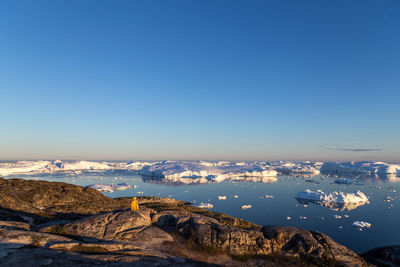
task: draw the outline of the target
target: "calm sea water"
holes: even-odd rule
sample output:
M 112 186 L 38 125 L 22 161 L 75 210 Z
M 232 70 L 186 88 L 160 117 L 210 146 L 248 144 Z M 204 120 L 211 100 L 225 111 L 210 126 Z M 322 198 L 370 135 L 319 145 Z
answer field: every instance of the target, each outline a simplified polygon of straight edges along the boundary
M 195 206 L 203 202 L 208 202 L 214 205 L 213 211 L 221 212 L 262 225 L 291 225 L 306 229 L 319 231 L 327 234 L 340 243 L 349 247 L 358 252 L 363 252 L 371 248 L 388 245 L 400 244 L 400 204 L 399 200 L 400 184 L 384 178 L 373 178 L 361 179 L 357 184 L 349 185 L 341 185 L 333 183 L 336 178 L 319 175 L 309 178 L 302 178 L 290 176 L 278 176 L 278 181 L 274 183 L 224 181 L 220 183 L 185 185 L 168 185 L 156 180 L 147 180 L 134 173 L 122 171 L 103 173 L 84 173 L 77 175 L 60 174 L 52 175 L 48 174 L 37 176 L 24 176 L 25 179 L 56 181 L 64 182 L 84 186 L 97 183 L 126 183 L 137 186 L 127 190 L 104 194 L 111 197 L 137 196 L 140 191 L 143 195 L 167 197 L 193 202 Z M 340 191 L 349 192 L 359 190 L 368 196 L 370 203 L 351 210 L 334 210 L 311 203 L 305 205 L 298 202 L 295 198 L 297 192 L 307 189 L 315 190 L 320 189 L 326 192 Z M 360 230 L 352 225 L 352 221 L 367 221 L 372 224 L 371 228 Z M 250 209 L 242 210 L 241 205 L 253 205 Z M 226 196 L 226 200 L 217 200 L 218 196 Z M 274 198 L 262 198 L 263 194 L 270 195 Z M 389 202 L 385 201 L 387 196 L 394 198 Z M 335 215 L 343 216 L 339 220 Z M 239 198 L 234 198 L 235 194 Z M 290 221 L 286 217 L 291 217 Z

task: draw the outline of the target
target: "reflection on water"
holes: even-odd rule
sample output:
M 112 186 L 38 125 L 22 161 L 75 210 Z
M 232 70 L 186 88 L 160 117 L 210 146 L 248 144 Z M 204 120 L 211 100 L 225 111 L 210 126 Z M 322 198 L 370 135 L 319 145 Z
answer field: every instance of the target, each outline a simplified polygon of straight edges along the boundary
M 355 174 L 349 173 L 351 174 L 341 173 L 324 173 L 327 177 L 342 178 L 349 179 L 353 179 L 357 182 L 358 181 L 366 182 L 370 183 L 383 182 L 397 183 L 400 182 L 400 177 L 396 174 L 369 174 L 371 175 L 363 174 Z
M 296 198 L 299 203 L 303 205 L 315 204 L 318 205 L 329 208 L 330 209 L 336 211 L 350 211 L 355 209 L 358 207 L 363 206 L 369 202 L 346 203 L 326 202 L 325 203 L 320 201 L 308 200 L 304 199 Z
M 204 177 L 163 177 L 143 176 L 142 178 L 144 182 L 152 183 L 156 184 L 175 185 L 189 185 L 202 184 L 219 183 L 219 181 L 212 179 L 208 179 Z M 231 176 L 223 181 L 238 181 L 247 182 L 268 183 L 275 183 L 278 181 L 277 177 L 253 177 L 235 176 Z
M 291 173 L 287 174 L 293 177 L 300 178 L 312 178 L 317 176 L 320 174 L 310 173 Z

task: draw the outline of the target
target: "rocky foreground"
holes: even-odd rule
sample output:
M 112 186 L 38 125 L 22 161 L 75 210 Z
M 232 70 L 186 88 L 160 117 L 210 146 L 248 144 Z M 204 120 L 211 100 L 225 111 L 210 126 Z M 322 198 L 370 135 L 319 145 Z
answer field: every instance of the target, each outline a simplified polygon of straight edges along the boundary
M 339 244 L 323 233 L 308 231 L 299 228 L 283 226 L 261 226 L 222 214 L 190 206 L 190 203 L 172 199 L 152 197 L 138 197 L 141 208 L 139 212 L 133 212 L 129 210 L 131 198 L 109 198 L 94 189 L 63 183 L 0 178 L 0 266 L 82 266 L 99 265 L 122 266 L 214 266 L 373 266 L 372 264 L 395 266 L 399 263 L 399 248 L 393 247 L 373 250 L 365 254 L 365 259 L 353 251 Z

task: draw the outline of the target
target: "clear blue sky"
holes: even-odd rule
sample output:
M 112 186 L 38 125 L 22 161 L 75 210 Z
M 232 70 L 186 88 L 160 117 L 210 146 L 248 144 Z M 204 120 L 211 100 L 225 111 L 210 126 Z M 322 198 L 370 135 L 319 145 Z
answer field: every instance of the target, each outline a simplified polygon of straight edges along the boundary
M 400 162 L 400 0 L 284 1 L 221 1 L 215 0 L 183 1 L 89 1 L 23 1 L 11 0 L 0 2 L 0 159 L 44 159 L 61 158 L 80 159 L 258 159 L 269 160 L 280 159 L 363 160 L 376 159 Z

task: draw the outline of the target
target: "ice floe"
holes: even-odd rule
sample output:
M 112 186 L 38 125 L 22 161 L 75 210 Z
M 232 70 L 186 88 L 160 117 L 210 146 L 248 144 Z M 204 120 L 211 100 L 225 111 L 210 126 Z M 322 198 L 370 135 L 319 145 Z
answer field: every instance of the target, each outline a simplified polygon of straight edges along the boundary
M 240 208 L 243 209 L 248 209 L 252 208 L 252 205 L 244 205 Z
M 354 221 L 352 224 L 353 226 L 361 228 L 369 228 L 371 227 L 371 223 L 366 222 L 362 221 Z
M 129 184 L 125 183 L 119 183 L 121 184 L 114 185 L 115 190 L 126 190 L 131 188 L 131 186 Z
M 90 185 L 86 186 L 91 188 L 94 189 L 95 189 L 102 192 L 113 192 L 114 190 L 114 186 L 111 184 L 92 184 L 94 185 Z
M 274 196 L 273 195 L 263 194 L 262 193 L 261 198 L 267 198 L 265 199 L 274 198 Z
M 218 200 L 226 200 L 226 196 L 218 196 Z
M 126 190 L 132 187 L 128 184 L 124 183 L 119 183 L 121 184 L 115 184 L 117 185 L 111 184 L 96 184 L 86 186 L 95 189 L 99 191 L 106 192 L 112 192 L 115 190 Z

